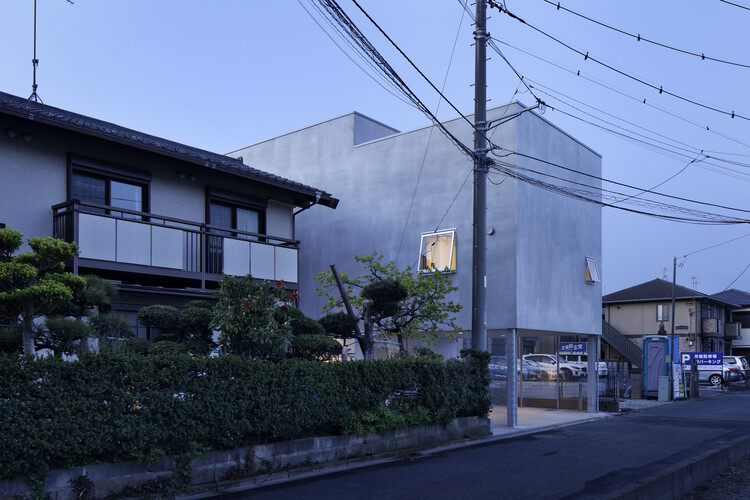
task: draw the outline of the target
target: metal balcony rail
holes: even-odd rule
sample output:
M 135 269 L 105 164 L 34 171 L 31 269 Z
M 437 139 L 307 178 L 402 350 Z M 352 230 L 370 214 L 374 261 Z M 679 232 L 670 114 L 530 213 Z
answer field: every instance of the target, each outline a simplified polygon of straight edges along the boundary
M 155 267 L 170 270 L 205 275 L 243 275 L 250 274 L 255 278 L 297 282 L 297 255 L 299 241 L 269 235 L 219 227 L 182 219 L 111 206 L 73 201 L 53 205 L 53 237 L 78 244 L 80 249 L 79 258 Z

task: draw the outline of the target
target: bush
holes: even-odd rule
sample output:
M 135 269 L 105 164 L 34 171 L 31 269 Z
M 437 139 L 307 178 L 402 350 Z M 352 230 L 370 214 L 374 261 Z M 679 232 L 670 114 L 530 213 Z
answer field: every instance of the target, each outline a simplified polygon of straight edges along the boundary
M 132 336 L 130 323 L 126 316 L 118 313 L 101 313 L 98 315 L 90 318 L 90 324 L 95 334 L 101 338 L 123 338 Z
M 0 478 L 43 473 L 50 468 L 65 468 L 99 462 L 114 462 L 127 460 L 152 461 L 166 454 L 183 455 L 200 450 L 217 450 L 317 435 L 391 430 L 406 425 L 446 422 L 460 415 L 486 415 L 488 407 L 479 405 L 488 392 L 489 378 L 481 378 L 481 364 L 474 361 L 413 359 L 335 363 L 324 363 L 293 359 L 275 363 L 256 361 L 237 356 L 193 357 L 175 352 L 180 346 L 166 341 L 153 345 L 151 355 L 126 352 L 142 348 L 144 340 L 132 338 L 125 341 L 126 351 L 82 355 L 76 363 L 50 357 L 40 360 L 0 355 L 0 429 Z M 395 391 L 419 387 L 419 394 L 406 412 L 395 413 L 384 405 L 387 398 Z
M 330 313 L 320 319 L 319 322 L 324 329 L 325 333 L 342 338 L 348 338 L 354 335 L 355 327 L 358 321 L 345 312 L 338 312 L 334 313 Z
M 300 335 L 293 338 L 291 342 L 291 347 L 292 351 L 287 355 L 290 357 L 309 360 L 326 361 L 330 361 L 336 356 L 340 356 L 344 347 L 337 340 L 325 335 L 313 334 L 315 335 Z
M 7 353 L 7 354 L 18 353 L 22 351 L 22 332 L 19 326 L 15 325 L 0 325 L 0 352 Z
M 145 326 L 165 330 L 173 330 L 177 325 L 179 317 L 179 310 L 173 306 L 163 305 L 152 305 L 141 308 L 138 312 L 138 321 Z

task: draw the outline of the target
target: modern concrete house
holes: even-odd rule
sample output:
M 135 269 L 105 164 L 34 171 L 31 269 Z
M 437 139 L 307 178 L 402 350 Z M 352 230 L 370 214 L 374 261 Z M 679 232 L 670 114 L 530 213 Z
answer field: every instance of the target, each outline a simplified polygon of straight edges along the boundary
M 458 318 L 458 340 L 442 345 L 443 353 L 451 356 L 470 344 L 472 252 L 472 161 L 435 126 L 403 132 L 354 112 L 228 153 L 251 164 L 258 163 L 274 173 L 313 185 L 324 184 L 341 199 L 338 210 L 308 212 L 298 215 L 299 237 L 307 243 L 301 254 L 301 307 L 308 316 L 319 318 L 324 300 L 314 291 L 316 274 L 335 264 L 340 271 L 361 273 L 352 256 L 378 252 L 401 267 L 426 268 L 431 264 L 452 273 L 460 290 L 454 298 L 464 306 Z M 597 265 L 601 260 L 601 205 L 565 195 L 582 188 L 596 194 L 600 188 L 601 156 L 532 111 L 516 102 L 487 111 L 491 127 L 488 138 L 494 146 L 491 157 L 504 172 L 490 169 L 487 199 L 487 316 L 488 344 L 476 347 L 504 355 L 506 335 L 518 333 L 523 353 L 538 351 L 556 352 L 559 339 L 591 339 L 596 346 L 601 332 L 601 287 Z M 472 145 L 471 117 L 445 121 L 446 128 L 464 144 Z
M 642 350 L 644 335 L 671 335 L 673 321 L 678 345 L 678 352 L 719 352 L 730 355 L 730 349 L 739 333 L 738 325 L 732 322 L 730 312 L 734 306 L 720 294 L 710 296 L 680 285 L 675 285 L 675 311 L 672 315 L 672 282 L 662 279 L 655 279 L 644 283 L 605 295 L 602 299 L 604 310 L 604 318 L 606 322 Z
M 257 279 L 282 280 L 293 290 L 298 288 L 300 240 L 295 228 L 294 211 L 320 205 L 334 208 L 338 201 L 326 192 L 243 164 L 241 161 L 0 92 L 0 224 L 22 231 L 25 237 L 53 236 L 78 243 L 81 253 L 70 265 L 75 272 L 96 274 L 118 283 L 119 299 L 113 310 L 128 314 L 135 327 L 136 312 L 141 306 L 155 303 L 180 305 L 192 298 L 210 297 L 222 275 L 252 275 Z

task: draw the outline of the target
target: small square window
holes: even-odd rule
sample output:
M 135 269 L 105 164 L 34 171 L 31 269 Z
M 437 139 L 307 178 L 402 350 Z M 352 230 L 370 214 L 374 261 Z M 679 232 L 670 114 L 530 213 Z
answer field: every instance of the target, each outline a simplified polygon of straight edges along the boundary
M 455 229 L 422 234 L 419 264 L 419 271 L 456 271 L 456 254 Z
M 596 261 L 595 259 L 588 257 L 586 259 L 586 282 L 591 284 L 596 283 L 601 281 Z

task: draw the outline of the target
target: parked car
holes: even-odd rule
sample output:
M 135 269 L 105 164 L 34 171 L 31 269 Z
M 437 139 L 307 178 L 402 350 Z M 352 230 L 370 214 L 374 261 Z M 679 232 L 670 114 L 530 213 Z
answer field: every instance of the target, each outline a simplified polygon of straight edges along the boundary
M 736 364 L 727 363 L 726 356 L 720 372 L 718 367 L 714 370 L 698 370 L 698 380 L 702 383 L 709 383 L 710 385 L 717 386 L 722 385 L 722 383 L 734 383 L 743 379 L 743 376 L 740 370 Z M 687 368 L 687 373 L 690 373 L 689 364 Z
M 559 356 L 564 360 L 579 367 L 583 372 L 585 376 L 588 366 L 586 353 L 582 355 L 576 354 L 564 354 Z M 598 373 L 600 377 L 604 377 L 608 375 L 608 370 L 607 363 L 603 361 L 598 361 Z
M 527 354 L 523 356 L 524 361 L 530 361 L 538 363 L 544 369 L 543 376 L 543 380 L 556 380 L 558 372 L 562 380 L 573 380 L 585 376 L 585 370 L 582 370 L 580 366 L 570 363 L 563 359 L 559 360 L 559 367 L 557 355 L 551 354 Z
M 750 377 L 750 365 L 747 360 L 744 356 L 723 356 L 724 363 L 737 368 L 741 375 L 743 380 L 748 380 Z
M 529 381 L 542 380 L 542 374 L 543 370 L 537 363 L 524 361 L 522 364 L 520 360 L 516 360 L 517 373 L 521 375 L 522 379 Z M 493 355 L 490 359 L 489 370 L 493 380 L 503 380 L 507 379 L 507 357 L 502 355 Z

